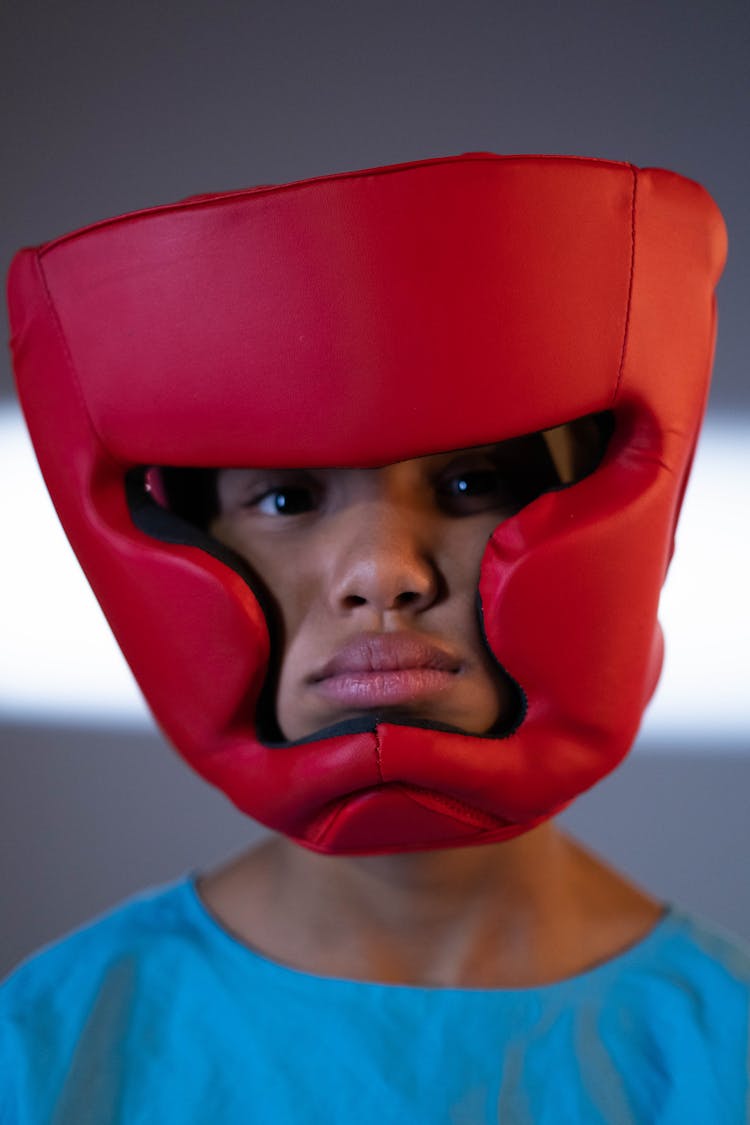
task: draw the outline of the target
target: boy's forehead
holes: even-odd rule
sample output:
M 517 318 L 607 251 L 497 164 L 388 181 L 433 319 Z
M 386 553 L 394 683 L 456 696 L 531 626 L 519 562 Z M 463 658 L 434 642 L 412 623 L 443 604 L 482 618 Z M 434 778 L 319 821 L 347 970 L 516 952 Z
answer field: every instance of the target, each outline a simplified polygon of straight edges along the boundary
M 334 474 L 339 473 L 359 473 L 363 474 L 376 473 L 401 466 L 419 469 L 429 469 L 469 457 L 485 457 L 490 458 L 506 450 L 522 450 L 525 444 L 524 438 L 514 438 L 501 442 L 495 442 L 466 446 L 459 446 L 411 456 L 402 457 L 397 460 L 380 462 L 369 465 L 343 465 L 330 462 L 301 464 L 297 461 L 284 465 L 263 465 L 223 466 L 218 469 L 219 473 L 239 473 L 258 474 L 266 472 L 301 472 Z

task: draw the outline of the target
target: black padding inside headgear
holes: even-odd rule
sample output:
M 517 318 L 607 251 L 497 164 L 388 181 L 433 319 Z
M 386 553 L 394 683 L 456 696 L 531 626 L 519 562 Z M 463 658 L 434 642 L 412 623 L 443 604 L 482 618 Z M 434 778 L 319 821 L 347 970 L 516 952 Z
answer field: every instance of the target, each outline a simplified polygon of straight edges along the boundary
M 157 503 L 145 485 L 148 467 L 141 466 L 126 472 L 125 483 L 126 499 L 133 523 L 148 536 L 161 542 L 198 548 L 227 566 L 240 576 L 253 592 L 265 617 L 271 638 L 281 636 L 282 624 L 277 606 L 266 588 L 240 555 L 220 542 L 206 531 L 181 515 Z M 279 646 L 272 644 L 269 667 L 259 699 L 256 723 L 258 736 L 265 745 L 287 744 L 276 720 L 274 698 Z

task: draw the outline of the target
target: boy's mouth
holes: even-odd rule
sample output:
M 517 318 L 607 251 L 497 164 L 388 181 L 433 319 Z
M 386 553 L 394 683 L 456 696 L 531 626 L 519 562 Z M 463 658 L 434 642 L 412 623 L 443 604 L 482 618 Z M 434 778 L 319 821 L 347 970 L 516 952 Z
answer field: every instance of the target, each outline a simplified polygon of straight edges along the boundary
M 462 661 L 446 649 L 415 634 L 402 632 L 361 634 L 345 644 L 324 667 L 309 679 L 314 688 L 329 700 L 352 707 L 366 709 L 378 706 L 397 705 L 418 701 L 435 695 L 451 687 L 462 668 Z

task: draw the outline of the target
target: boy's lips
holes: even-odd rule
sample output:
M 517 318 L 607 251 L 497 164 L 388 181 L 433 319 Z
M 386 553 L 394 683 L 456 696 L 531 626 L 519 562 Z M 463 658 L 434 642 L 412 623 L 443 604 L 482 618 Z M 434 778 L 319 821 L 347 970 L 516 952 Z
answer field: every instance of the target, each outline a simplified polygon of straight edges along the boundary
M 322 669 L 310 678 L 312 685 L 329 700 L 350 706 L 367 708 L 408 703 L 437 693 L 451 686 L 463 662 L 452 653 L 414 634 L 390 633 L 360 635 L 344 645 Z

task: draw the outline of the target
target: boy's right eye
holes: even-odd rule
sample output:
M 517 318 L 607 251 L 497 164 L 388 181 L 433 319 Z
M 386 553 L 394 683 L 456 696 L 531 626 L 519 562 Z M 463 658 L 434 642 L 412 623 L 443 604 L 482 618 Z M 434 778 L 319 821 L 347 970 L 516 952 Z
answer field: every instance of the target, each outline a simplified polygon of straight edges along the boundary
M 295 515 L 314 510 L 317 505 L 317 498 L 309 486 L 301 485 L 287 485 L 269 489 L 256 499 L 251 500 L 247 506 L 251 507 L 265 515 Z

